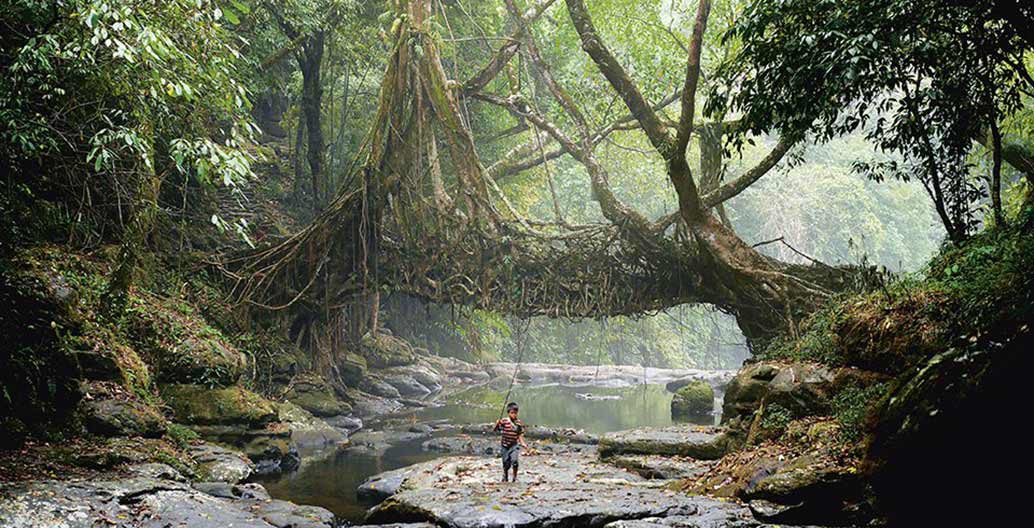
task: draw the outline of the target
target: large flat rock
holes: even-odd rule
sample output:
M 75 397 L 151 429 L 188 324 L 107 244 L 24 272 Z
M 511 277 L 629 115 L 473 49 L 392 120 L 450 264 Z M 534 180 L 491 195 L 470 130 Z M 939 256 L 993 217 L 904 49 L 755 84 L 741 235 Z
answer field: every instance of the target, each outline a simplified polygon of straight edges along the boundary
M 722 521 L 714 526 L 754 526 L 753 517 L 748 509 L 736 504 L 700 497 L 693 497 L 665 489 L 655 482 L 584 455 L 569 454 L 560 456 L 527 456 L 522 459 L 519 483 L 502 483 L 499 460 L 492 458 L 457 457 L 415 465 L 396 494 L 371 511 L 367 523 L 426 522 L 457 528 L 527 527 L 548 526 L 601 526 L 618 520 L 675 515 Z
M 728 440 L 721 429 L 687 424 L 658 428 L 644 428 L 608 433 L 601 437 L 599 443 L 599 453 L 602 458 L 625 454 L 646 455 L 684 456 L 704 460 L 712 460 L 720 458 L 728 451 Z
M 217 496 L 190 486 L 172 469 L 160 464 L 150 464 L 138 471 L 130 467 L 131 475 L 112 475 L 91 479 L 50 480 L 0 485 L 0 526 L 7 528 L 37 528 L 41 527 L 92 528 L 107 526 L 126 528 L 154 528 L 177 527 L 206 528 L 244 527 L 255 528 L 331 528 L 334 524 L 334 516 L 325 509 L 312 506 L 300 506 L 287 502 L 263 498 L 234 500 Z

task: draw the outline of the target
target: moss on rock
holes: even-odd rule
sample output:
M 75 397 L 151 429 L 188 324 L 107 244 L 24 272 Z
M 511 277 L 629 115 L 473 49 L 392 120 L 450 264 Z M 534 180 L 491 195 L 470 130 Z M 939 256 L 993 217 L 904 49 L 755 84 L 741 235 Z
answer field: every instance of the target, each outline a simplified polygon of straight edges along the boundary
M 352 410 L 350 405 L 337 399 L 333 390 L 322 377 L 315 374 L 303 374 L 295 377 L 290 384 L 291 388 L 285 398 L 312 414 L 319 417 L 328 417 L 346 414 Z
M 147 294 L 138 294 L 131 297 L 127 317 L 127 327 L 137 347 L 154 367 L 156 380 L 161 383 L 192 383 L 213 386 L 227 386 L 236 383 L 242 376 L 247 365 L 246 356 L 236 349 L 223 334 L 206 323 L 187 302 L 163 298 Z
M 392 335 L 384 333 L 378 333 L 374 335 L 367 334 L 363 337 L 360 344 L 361 351 L 367 365 L 373 368 L 385 368 L 412 364 L 415 360 L 415 354 L 412 347 L 405 341 Z
M 698 380 L 689 383 L 676 391 L 671 404 L 672 417 L 696 417 L 705 416 L 713 412 L 715 395 L 713 389 L 709 383 L 703 380 Z
M 161 386 L 161 394 L 172 410 L 177 422 L 192 425 L 239 425 L 259 427 L 278 419 L 276 405 L 263 397 L 242 387 L 235 386 L 213 389 L 201 385 L 191 384 L 172 384 Z

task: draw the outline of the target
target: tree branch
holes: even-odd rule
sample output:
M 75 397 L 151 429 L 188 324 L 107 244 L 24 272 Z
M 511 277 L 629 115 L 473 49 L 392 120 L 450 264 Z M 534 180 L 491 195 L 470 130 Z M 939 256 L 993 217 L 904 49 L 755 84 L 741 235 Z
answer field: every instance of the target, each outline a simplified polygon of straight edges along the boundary
M 693 32 L 689 47 L 685 79 L 681 100 L 681 112 L 676 140 L 675 156 L 684 158 L 693 128 L 693 123 L 695 111 L 695 99 L 701 71 L 700 57 L 702 49 L 702 43 L 711 7 L 711 0 L 700 0 L 698 6 Z
M 774 167 L 792 146 L 794 142 L 783 137 L 779 141 L 773 150 L 755 166 L 735 179 L 726 183 L 702 197 L 703 205 L 707 208 L 712 208 L 724 202 L 737 195 L 754 183 Z
M 522 15 L 516 16 L 518 22 L 516 31 L 510 35 L 485 66 L 473 77 L 464 83 L 462 89 L 462 96 L 469 96 L 481 90 L 496 77 L 505 65 L 509 62 L 519 49 L 521 38 L 524 34 L 527 25 L 535 20 L 551 6 L 557 0 L 547 0 L 530 8 Z
M 629 75 L 602 42 L 594 26 L 583 0 L 566 0 L 569 14 L 581 40 L 583 49 L 597 65 L 598 68 L 621 97 L 648 137 L 652 145 L 666 158 L 672 147 L 672 139 L 667 129 L 647 102 Z

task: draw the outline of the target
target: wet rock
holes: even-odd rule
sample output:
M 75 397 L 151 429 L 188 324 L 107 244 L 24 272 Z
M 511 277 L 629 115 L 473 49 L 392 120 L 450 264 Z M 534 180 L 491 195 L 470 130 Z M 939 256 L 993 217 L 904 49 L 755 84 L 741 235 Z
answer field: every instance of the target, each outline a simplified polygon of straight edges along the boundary
M 254 464 L 241 453 L 223 447 L 208 443 L 194 444 L 188 447 L 188 454 L 199 464 L 203 473 L 207 474 L 210 480 L 235 484 L 248 478 L 254 470 Z
M 398 492 L 399 489 L 407 476 L 411 473 L 412 469 L 407 467 L 374 475 L 369 478 L 357 488 L 357 496 L 359 500 L 372 505 L 379 503 Z
M 286 528 L 290 527 L 329 528 L 333 526 L 333 516 L 327 510 L 309 506 L 299 506 L 282 501 L 271 501 L 246 487 L 240 487 L 240 499 L 226 499 L 197 490 L 182 482 L 146 476 L 130 467 L 130 475 L 104 475 L 90 479 L 52 480 L 7 484 L 0 484 L 0 526 L 7 528 L 36 528 L 40 527 L 87 528 L 110 526 L 121 528 L 160 528 L 169 526 L 199 528 L 222 528 L 233 526 L 256 528 Z M 255 499 L 245 498 L 248 493 L 254 493 Z
M 443 386 L 442 376 L 431 367 L 421 363 L 418 364 L 387 368 L 383 372 L 386 379 L 391 383 L 391 378 L 398 376 L 408 377 L 432 393 L 436 393 L 442 390 Z M 401 387 L 396 387 L 404 395 L 406 395 Z
M 719 459 L 729 450 L 728 439 L 720 429 L 689 425 L 679 425 L 662 428 L 644 428 L 608 433 L 601 437 L 599 443 L 599 456 L 606 457 L 622 454 L 669 455 L 685 456 L 705 460 Z
M 286 402 L 279 405 L 279 415 L 284 422 L 290 428 L 291 442 L 299 448 L 318 447 L 342 442 L 346 439 L 346 435 L 323 420 L 318 418 L 291 402 Z
M 370 394 L 387 398 L 397 399 L 401 397 L 400 393 L 396 388 L 379 378 L 371 375 L 369 375 L 360 382 L 359 387 L 361 390 Z
M 383 377 L 383 381 L 395 388 L 401 396 L 411 398 L 417 398 L 424 397 L 431 394 L 432 390 L 420 383 L 410 376 L 402 374 L 396 374 L 392 375 L 387 375 Z
M 709 415 L 713 412 L 715 395 L 711 385 L 705 381 L 698 380 L 690 382 L 676 390 L 671 403 L 671 409 L 672 417 L 700 417 Z
M 396 523 L 372 525 L 353 525 L 352 528 L 438 528 L 435 524 L 423 522 L 425 523 Z
M 428 434 L 433 433 L 434 429 L 431 425 L 424 423 L 416 423 L 418 424 L 411 425 L 408 429 L 408 431 L 413 433 Z
M 363 428 L 364 425 L 362 420 L 357 417 L 349 415 L 350 416 L 337 416 L 328 418 L 324 420 L 327 424 L 348 435 Z
M 168 425 L 164 417 L 152 407 L 142 402 L 131 399 L 104 398 L 81 401 L 79 407 L 88 431 L 95 434 L 106 436 L 140 436 L 156 438 L 164 434 Z
M 684 457 L 678 457 L 651 455 L 617 455 L 608 458 L 606 462 L 635 473 L 647 479 L 661 479 L 665 480 L 693 478 L 703 475 L 712 467 L 713 462 Z
M 351 407 L 348 403 L 338 400 L 332 388 L 320 376 L 313 374 L 303 374 L 295 377 L 291 383 L 291 390 L 285 395 L 288 400 L 315 416 L 320 417 L 330 417 L 340 415 L 345 415 L 351 412 Z
M 493 459 L 458 457 L 415 466 L 399 492 L 373 509 L 366 521 L 372 523 L 425 521 L 456 528 L 520 526 L 601 526 L 618 520 L 679 515 L 691 518 L 722 520 L 729 526 L 738 526 L 737 522 L 751 522 L 750 512 L 745 507 L 701 497 L 692 497 L 659 488 L 638 476 L 583 456 L 555 456 L 527 457 L 521 464 L 521 481 L 514 483 L 498 483 L 498 461 Z

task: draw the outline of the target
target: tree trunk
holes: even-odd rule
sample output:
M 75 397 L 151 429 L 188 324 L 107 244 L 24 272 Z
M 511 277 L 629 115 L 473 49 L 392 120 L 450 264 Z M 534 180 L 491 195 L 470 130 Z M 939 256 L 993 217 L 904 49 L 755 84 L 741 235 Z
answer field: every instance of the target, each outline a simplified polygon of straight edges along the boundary
M 321 71 L 325 34 L 320 31 L 307 38 L 299 58 L 299 65 L 303 79 L 301 111 L 306 126 L 307 136 L 307 146 L 306 153 L 309 166 L 314 209 L 319 209 L 322 204 L 321 191 L 323 176 L 323 163 L 325 147 L 321 119 L 322 89 Z

